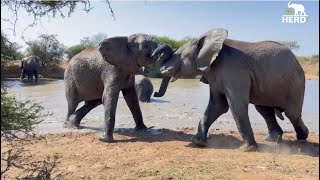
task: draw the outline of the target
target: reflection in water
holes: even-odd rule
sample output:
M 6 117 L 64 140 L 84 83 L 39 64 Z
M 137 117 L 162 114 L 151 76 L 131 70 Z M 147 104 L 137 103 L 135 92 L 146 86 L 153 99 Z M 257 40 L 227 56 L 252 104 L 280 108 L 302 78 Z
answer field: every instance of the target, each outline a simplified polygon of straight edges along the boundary
M 197 127 L 199 121 L 207 105 L 209 96 L 209 89 L 208 85 L 202 83 L 197 79 L 180 79 L 173 83 L 170 83 L 166 94 L 160 98 L 152 97 L 151 103 L 140 103 L 145 122 L 148 127 L 153 126 L 157 128 Z M 63 80 L 41 80 L 37 83 L 27 83 L 16 80 L 4 81 L 9 87 L 8 92 L 15 95 L 20 99 L 32 99 L 42 103 L 46 110 L 54 114 L 46 119 L 39 127 L 40 132 L 63 132 L 71 130 L 61 128 L 67 112 L 67 104 L 65 96 Z M 306 87 L 305 98 L 303 110 L 303 118 L 310 131 L 319 132 L 319 81 L 306 81 Z M 116 119 L 116 128 L 130 128 L 134 127 L 134 122 L 131 114 L 123 98 L 122 94 L 120 94 L 117 110 Z M 88 113 L 81 123 L 83 129 L 79 131 L 92 130 L 100 130 L 103 124 L 103 108 L 101 105 Z M 236 130 L 236 126 L 230 111 L 222 116 L 211 126 L 211 130 Z M 249 112 L 250 120 L 254 131 L 266 131 L 267 129 L 265 122 L 255 109 L 253 105 L 249 105 Z M 279 120 L 280 125 L 285 130 L 294 130 L 288 119 L 283 121 Z M 161 79 L 151 79 L 153 83 L 155 92 L 159 89 Z M 81 103 L 78 108 L 85 104 Z

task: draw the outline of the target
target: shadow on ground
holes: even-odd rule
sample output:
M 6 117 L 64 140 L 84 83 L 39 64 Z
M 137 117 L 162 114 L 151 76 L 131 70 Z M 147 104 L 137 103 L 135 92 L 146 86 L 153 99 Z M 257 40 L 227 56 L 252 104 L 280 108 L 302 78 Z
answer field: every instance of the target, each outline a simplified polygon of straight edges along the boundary
M 192 134 L 185 133 L 180 131 L 176 131 L 168 129 L 151 129 L 144 131 L 135 132 L 131 129 L 123 128 L 119 128 L 114 131 L 118 134 L 130 137 L 130 138 L 115 141 L 119 143 L 138 142 L 140 141 L 145 142 L 163 142 L 176 141 L 191 142 Z M 286 154 L 299 154 L 311 156 L 315 157 L 319 157 L 319 143 L 313 142 L 304 141 L 288 140 L 284 139 L 282 142 L 278 143 L 266 142 L 267 141 L 260 142 L 258 140 L 258 151 L 261 152 L 273 153 Z M 219 134 L 210 134 L 208 140 L 208 146 L 204 148 L 225 149 L 238 149 L 243 143 L 242 139 L 233 134 L 225 134 L 221 133 Z M 185 147 L 200 148 L 191 143 L 188 143 Z M 262 139 L 261 137 L 256 139 Z M 263 136 L 261 135 L 255 135 L 258 136 Z

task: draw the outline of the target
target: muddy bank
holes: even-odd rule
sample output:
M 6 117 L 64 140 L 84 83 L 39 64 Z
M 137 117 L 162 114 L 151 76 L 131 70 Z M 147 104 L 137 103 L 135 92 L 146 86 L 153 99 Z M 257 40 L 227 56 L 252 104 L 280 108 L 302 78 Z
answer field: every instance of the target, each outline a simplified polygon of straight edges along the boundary
M 40 77 L 47 78 L 64 79 L 64 71 L 68 65 L 68 61 L 61 61 L 58 65 L 47 69 L 48 70 L 44 70 L 40 73 Z M 12 62 L 7 66 L 1 69 L 1 77 L 4 78 L 19 78 L 21 73 L 20 68 L 20 61 L 18 60 L 19 61 L 14 61 Z M 319 80 L 319 63 L 300 62 L 301 65 L 305 73 L 306 79 L 309 80 Z
M 96 133 L 71 133 L 55 135 L 46 135 L 46 140 L 40 140 L 36 141 L 31 145 L 25 147 L 33 152 L 32 161 L 43 160 L 48 155 L 59 155 L 60 165 L 57 166 L 56 173 L 64 173 L 64 179 L 267 179 L 318 179 L 319 173 L 319 163 L 318 159 L 319 155 L 319 136 L 314 134 L 309 135 L 308 142 L 299 142 L 295 141 L 294 133 L 288 132 L 284 134 L 284 142 L 279 145 L 263 141 L 264 134 L 256 133 L 255 136 L 259 145 L 259 152 L 246 153 L 239 150 L 242 140 L 237 132 L 232 132 L 218 133 L 210 132 L 207 148 L 198 148 L 189 143 L 191 136 L 186 128 L 179 131 L 165 129 L 159 129 L 160 134 L 154 134 L 145 132 L 135 133 L 128 131 L 122 131 L 115 134 L 116 143 L 109 144 L 100 142 Z M 8 175 L 13 176 L 19 173 L 16 169 L 12 168 Z M 1 143 L 1 150 L 6 147 Z

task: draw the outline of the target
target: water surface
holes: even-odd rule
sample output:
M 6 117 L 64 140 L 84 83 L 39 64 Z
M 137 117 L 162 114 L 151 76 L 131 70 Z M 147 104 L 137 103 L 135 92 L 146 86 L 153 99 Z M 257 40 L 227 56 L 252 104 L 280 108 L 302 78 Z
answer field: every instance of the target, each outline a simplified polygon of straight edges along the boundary
M 140 103 L 144 119 L 147 126 L 155 126 L 155 128 L 168 128 L 172 129 L 186 127 L 197 127 L 200 119 L 207 105 L 209 96 L 209 88 L 207 84 L 200 83 L 198 79 L 180 79 L 169 85 L 166 95 L 161 98 L 152 98 L 152 103 Z M 18 80 L 12 80 L 4 82 L 9 86 L 8 92 L 21 99 L 31 99 L 42 103 L 46 110 L 53 114 L 47 118 L 39 125 L 38 130 L 42 133 L 55 133 L 71 131 L 62 127 L 67 111 L 67 104 L 65 96 L 63 80 L 40 80 L 38 84 L 30 83 L 25 83 Z M 319 132 L 319 80 L 308 80 L 306 83 L 306 89 L 302 116 L 305 123 L 311 132 Z M 87 114 L 80 124 L 86 128 L 79 131 L 100 130 L 103 124 L 103 106 L 100 105 Z M 116 128 L 125 127 L 134 127 L 134 122 L 131 114 L 120 92 L 116 116 Z M 236 130 L 237 129 L 230 111 L 223 115 L 211 126 L 211 130 L 219 131 Z M 249 105 L 249 116 L 254 131 L 265 132 L 267 129 L 266 125 L 260 114 L 258 114 L 253 105 Z M 286 117 L 284 121 L 278 120 L 282 129 L 292 131 L 293 127 Z M 162 79 L 152 79 L 154 89 L 158 89 Z M 82 102 L 79 106 L 80 108 L 83 104 Z

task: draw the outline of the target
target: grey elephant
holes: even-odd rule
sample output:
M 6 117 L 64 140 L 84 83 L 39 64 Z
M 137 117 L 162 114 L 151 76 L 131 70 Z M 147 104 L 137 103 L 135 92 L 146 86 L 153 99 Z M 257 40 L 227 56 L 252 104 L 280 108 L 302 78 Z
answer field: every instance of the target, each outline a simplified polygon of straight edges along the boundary
M 38 78 L 40 70 L 39 58 L 35 56 L 28 56 L 30 57 L 26 57 L 21 60 L 21 64 L 20 68 L 21 70 L 21 74 L 20 79 L 24 79 L 27 74 L 27 76 L 29 81 L 31 81 L 33 80 L 33 76 L 35 77 L 35 81 L 38 81 Z
M 309 132 L 301 118 L 302 107 L 304 98 L 305 84 L 305 76 L 302 68 L 294 55 L 289 48 L 276 42 L 271 41 L 253 42 L 247 42 L 229 39 L 227 30 L 223 29 L 212 29 L 197 39 L 186 44 L 175 52 L 173 56 L 168 60 L 161 63 L 160 68 L 161 74 L 165 76 L 163 86 L 158 94 L 163 95 L 171 76 L 173 81 L 186 75 L 202 75 L 201 81 L 209 85 L 210 89 L 210 96 L 208 105 L 204 114 L 198 125 L 198 132 L 192 139 L 193 143 L 199 146 L 207 146 L 207 133 L 209 128 L 216 119 L 230 109 L 239 131 L 245 142 L 241 147 L 244 151 L 253 151 L 257 149 L 257 146 L 250 123 L 248 113 L 248 104 L 252 103 L 265 120 L 268 128 L 269 134 L 266 139 L 272 141 L 281 140 L 283 132 L 276 119 L 276 115 L 283 120 L 282 112 L 284 112 L 293 125 L 298 139 L 302 140 L 306 140 Z
M 155 38 L 151 36 L 143 34 L 135 34 L 130 36 L 114 37 L 106 39 L 101 43 L 98 49 L 86 49 L 73 57 L 65 71 L 65 85 L 66 97 L 68 104 L 68 110 L 65 122 L 63 127 L 78 127 L 82 118 L 92 109 L 101 104 L 104 106 L 104 130 L 103 135 L 100 140 L 106 142 L 114 142 L 113 133 L 115 123 L 115 116 L 119 93 L 121 91 L 128 106 L 133 116 L 135 123 L 135 130 L 146 129 L 143 119 L 137 96 L 135 85 L 135 75 L 144 73 L 143 68 L 146 66 L 156 66 L 157 62 L 170 57 L 173 53 L 172 49 L 167 45 L 159 41 Z M 78 104 L 83 101 L 86 103 L 76 111 Z M 157 59 L 153 53 L 156 49 L 161 55 L 160 59 L 157 52 Z
M 136 75 L 135 78 L 135 86 L 138 98 L 141 102 L 150 102 L 153 91 L 153 85 L 150 79 L 142 75 Z

